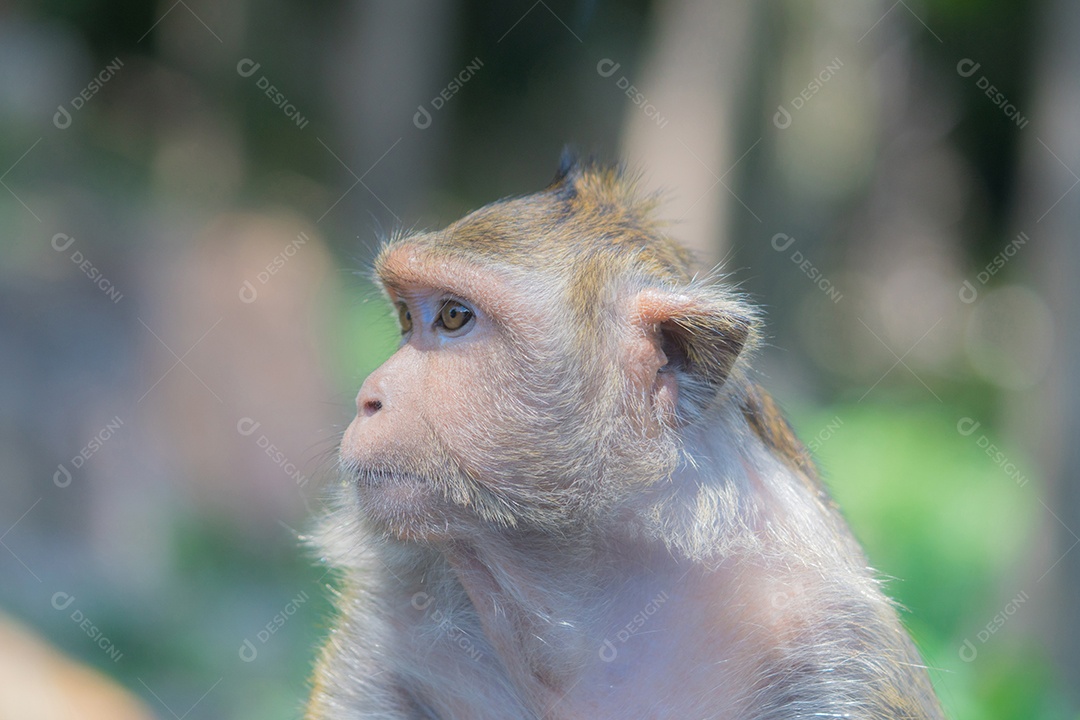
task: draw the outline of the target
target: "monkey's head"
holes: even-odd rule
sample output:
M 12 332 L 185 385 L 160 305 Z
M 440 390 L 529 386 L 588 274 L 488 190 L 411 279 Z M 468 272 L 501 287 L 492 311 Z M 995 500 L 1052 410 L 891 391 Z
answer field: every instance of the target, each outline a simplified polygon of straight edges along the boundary
M 562 528 L 618 515 L 621 503 L 669 476 L 685 456 L 685 436 L 723 410 L 739 370 L 737 360 L 756 335 L 753 312 L 722 287 L 695 279 L 691 256 L 665 236 L 654 217 L 655 198 L 641 198 L 619 171 L 565 161 L 552 185 L 538 193 L 485 206 L 441 231 L 399 237 L 385 244 L 376 261 L 377 277 L 398 314 L 403 338 L 397 352 L 365 380 L 357 398 L 357 415 L 341 441 L 342 463 L 356 484 L 366 516 L 385 532 L 404 538 L 453 538 L 504 526 Z

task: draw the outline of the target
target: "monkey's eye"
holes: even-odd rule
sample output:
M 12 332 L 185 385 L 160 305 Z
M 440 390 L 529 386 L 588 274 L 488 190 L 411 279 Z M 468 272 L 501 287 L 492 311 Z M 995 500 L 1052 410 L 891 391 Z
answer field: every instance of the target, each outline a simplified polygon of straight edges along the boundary
M 467 307 L 461 303 L 453 300 L 449 300 L 443 305 L 439 313 L 438 322 L 445 329 L 451 331 L 455 331 L 464 327 L 470 322 L 473 317 L 473 312 Z
M 412 328 L 412 320 L 411 313 L 408 309 L 407 305 L 403 303 L 398 303 L 398 314 L 401 331 L 403 335 L 409 332 Z

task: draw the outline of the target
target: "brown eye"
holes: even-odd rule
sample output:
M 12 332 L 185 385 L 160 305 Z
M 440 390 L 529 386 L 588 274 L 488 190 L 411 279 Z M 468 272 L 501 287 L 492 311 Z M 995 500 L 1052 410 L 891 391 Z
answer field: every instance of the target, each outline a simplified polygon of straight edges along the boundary
M 452 331 L 460 329 L 469 323 L 473 316 L 473 312 L 469 308 L 458 302 L 454 301 L 448 301 L 442 306 L 439 316 L 439 322 L 446 329 Z
M 412 328 L 412 322 L 411 313 L 403 302 L 402 303 L 398 305 L 398 310 L 399 322 L 402 334 L 408 333 Z

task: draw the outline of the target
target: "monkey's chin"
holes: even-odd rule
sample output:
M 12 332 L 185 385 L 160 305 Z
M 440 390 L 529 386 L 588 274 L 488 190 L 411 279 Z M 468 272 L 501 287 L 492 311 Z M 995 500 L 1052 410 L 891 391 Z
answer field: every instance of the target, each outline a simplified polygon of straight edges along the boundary
M 455 514 L 452 507 L 429 479 L 411 473 L 362 471 L 357 472 L 357 492 L 362 512 L 376 528 L 401 540 L 433 540 L 449 538 L 452 534 L 451 527 L 459 524 L 450 518 Z

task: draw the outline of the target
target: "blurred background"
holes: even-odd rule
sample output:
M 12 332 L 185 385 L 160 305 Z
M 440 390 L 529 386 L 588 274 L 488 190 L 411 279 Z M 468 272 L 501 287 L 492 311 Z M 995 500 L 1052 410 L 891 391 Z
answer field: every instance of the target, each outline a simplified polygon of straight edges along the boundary
M 564 143 L 640 171 L 643 187 L 665 190 L 672 232 L 725 271 L 767 311 L 769 343 L 758 361 L 763 381 L 788 410 L 922 649 L 952 718 L 1076 718 L 1080 700 L 1080 289 L 1080 188 L 1080 5 L 1063 0 L 785 0 L 709 3 L 688 0 L 324 1 L 16 0 L 0 9 L 0 718 L 299 718 L 317 645 L 329 627 L 329 576 L 302 542 L 334 477 L 334 451 L 363 378 L 396 346 L 395 322 L 366 277 L 379 238 L 401 228 L 435 228 L 486 202 L 546 186 Z

